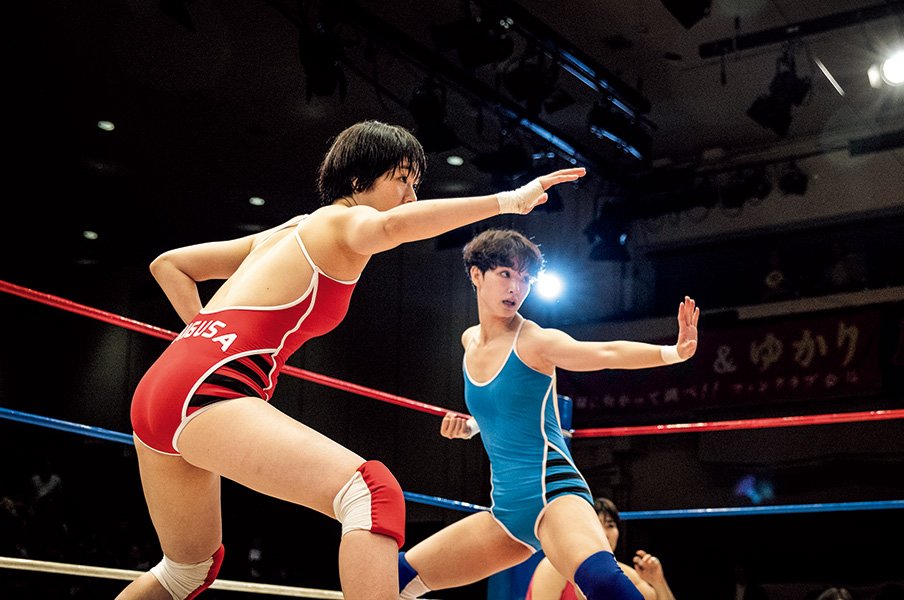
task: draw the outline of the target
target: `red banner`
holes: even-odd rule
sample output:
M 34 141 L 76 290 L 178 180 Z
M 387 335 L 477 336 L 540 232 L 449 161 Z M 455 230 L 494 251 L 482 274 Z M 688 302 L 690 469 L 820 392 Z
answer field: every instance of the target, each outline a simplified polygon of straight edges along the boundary
M 662 368 L 581 373 L 558 371 L 558 392 L 574 399 L 575 421 L 587 421 L 588 413 L 604 413 L 612 416 L 627 415 L 659 409 L 679 411 L 731 406 L 736 407 L 776 402 L 789 402 L 871 395 L 881 391 L 882 373 L 879 357 L 881 310 L 874 307 L 846 312 L 743 322 L 726 329 L 709 331 L 702 327 L 700 345 L 695 356 L 687 362 Z M 673 338 L 660 343 L 674 343 Z

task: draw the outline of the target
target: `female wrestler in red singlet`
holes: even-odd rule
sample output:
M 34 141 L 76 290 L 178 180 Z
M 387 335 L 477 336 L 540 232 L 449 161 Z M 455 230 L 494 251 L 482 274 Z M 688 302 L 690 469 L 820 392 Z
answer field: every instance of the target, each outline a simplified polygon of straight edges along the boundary
M 127 586 L 117 598 L 193 599 L 214 581 L 223 555 L 219 478 L 225 477 L 257 491 L 314 509 L 342 523 L 338 568 L 345 599 L 398 598 L 397 553 L 404 536 L 404 499 L 398 483 L 382 463 L 367 460 L 278 410 L 268 402 L 287 358 L 307 340 L 332 330 L 345 315 L 354 286 L 371 256 L 406 242 L 425 239 L 504 212 L 525 214 L 546 199 L 545 189 L 584 175 L 582 168 L 554 172 L 513 191 L 488 196 L 417 202 L 415 190 L 426 165 L 420 142 L 402 128 L 368 120 L 350 127 L 336 137 L 321 166 L 318 184 L 324 207 L 267 231 L 233 240 L 204 243 L 165 252 L 153 261 L 150 270 L 186 326 L 145 375 L 135 391 L 131 413 L 142 484 L 148 508 L 165 556 L 162 562 Z M 197 281 L 226 280 L 203 307 Z

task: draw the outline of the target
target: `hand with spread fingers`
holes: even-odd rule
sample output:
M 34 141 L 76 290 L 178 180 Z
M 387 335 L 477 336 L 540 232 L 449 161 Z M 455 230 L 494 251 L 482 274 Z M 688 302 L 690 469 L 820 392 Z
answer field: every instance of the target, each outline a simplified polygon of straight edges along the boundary
M 677 320 L 679 329 L 676 347 L 679 357 L 683 360 L 691 358 L 695 353 L 697 349 L 698 339 L 698 332 L 697 327 L 701 310 L 697 307 L 693 298 L 685 295 L 685 299 L 679 304 Z

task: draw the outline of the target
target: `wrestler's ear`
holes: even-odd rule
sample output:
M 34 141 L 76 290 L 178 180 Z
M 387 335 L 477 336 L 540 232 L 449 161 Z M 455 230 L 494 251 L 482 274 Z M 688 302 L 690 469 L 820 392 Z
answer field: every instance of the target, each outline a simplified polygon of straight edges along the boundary
M 476 287 L 479 280 L 482 279 L 483 274 L 477 265 L 472 265 L 469 272 L 472 285 Z

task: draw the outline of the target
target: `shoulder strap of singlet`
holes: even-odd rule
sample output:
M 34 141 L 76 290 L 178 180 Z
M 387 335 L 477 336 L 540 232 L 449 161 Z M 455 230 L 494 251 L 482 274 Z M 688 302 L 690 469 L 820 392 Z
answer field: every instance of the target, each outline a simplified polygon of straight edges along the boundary
M 262 244 L 276 233 L 290 227 L 296 226 L 308 216 L 307 214 L 303 214 L 292 218 L 281 225 L 274 228 L 264 237 L 259 240 L 257 244 Z
M 517 341 L 524 324 L 527 320 L 522 317 L 522 319 L 515 333 L 514 338 L 512 343 L 511 352 L 514 352 L 517 356 L 516 347 Z
M 302 240 L 299 233 L 299 228 L 301 223 L 295 226 L 294 235 L 301 249 L 304 256 L 311 267 L 314 271 L 319 273 L 323 272 L 319 268 L 314 262 L 310 256 Z

